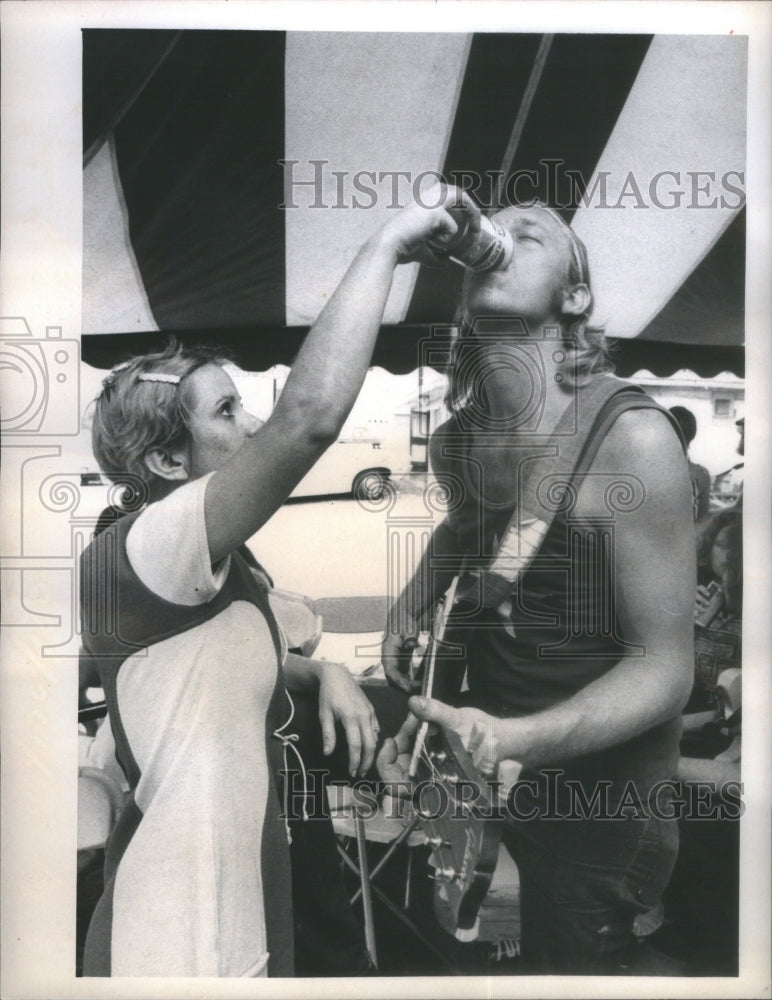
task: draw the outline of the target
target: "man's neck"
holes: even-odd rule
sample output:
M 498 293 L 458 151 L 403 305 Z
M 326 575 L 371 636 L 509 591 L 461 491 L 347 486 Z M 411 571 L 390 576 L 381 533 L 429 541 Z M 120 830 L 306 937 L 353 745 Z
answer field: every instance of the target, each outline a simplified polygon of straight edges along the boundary
M 533 337 L 502 338 L 483 342 L 480 370 L 484 375 L 486 408 L 497 424 L 513 415 L 522 414 L 538 406 L 544 418 L 539 422 L 552 427 L 568 403 L 569 397 L 561 377 L 560 367 L 566 352 L 554 336 L 548 338 L 532 336 Z

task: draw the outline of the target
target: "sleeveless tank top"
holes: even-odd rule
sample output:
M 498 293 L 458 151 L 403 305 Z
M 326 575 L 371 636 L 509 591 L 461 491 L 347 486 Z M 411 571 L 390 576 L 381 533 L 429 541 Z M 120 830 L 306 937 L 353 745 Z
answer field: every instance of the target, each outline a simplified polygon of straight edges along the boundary
M 485 609 L 462 621 L 450 621 L 446 634 L 447 647 L 461 647 L 466 662 L 468 691 L 457 699 L 459 703 L 472 704 L 497 717 L 528 715 L 564 701 L 610 670 L 624 656 L 642 656 L 643 650 L 625 639 L 617 619 L 613 586 L 614 524 L 591 524 L 567 512 L 557 513 L 537 555 L 511 591 L 511 614 Z M 433 467 L 438 477 L 450 472 L 463 487 L 463 500 L 447 519 L 458 541 L 458 556 L 491 556 L 509 521 L 516 503 L 489 504 L 481 488 L 481 465 L 472 460 L 455 416 L 438 430 L 432 448 Z M 619 787 L 632 779 L 644 788 L 675 773 L 681 727 L 678 716 L 617 747 L 562 763 L 566 775 L 588 785 L 604 779 Z M 610 425 L 607 419 L 600 435 L 591 435 L 584 453 L 594 455 Z M 660 409 L 649 397 L 639 396 L 633 406 Z M 454 444 L 442 458 L 441 442 L 450 439 Z

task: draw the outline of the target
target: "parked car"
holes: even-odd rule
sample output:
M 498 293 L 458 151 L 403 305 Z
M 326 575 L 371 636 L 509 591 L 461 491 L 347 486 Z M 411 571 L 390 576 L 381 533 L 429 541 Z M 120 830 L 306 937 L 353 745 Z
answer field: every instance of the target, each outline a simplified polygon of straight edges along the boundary
M 349 494 L 356 500 L 377 500 L 381 498 L 392 471 L 391 467 L 384 462 L 386 455 L 382 452 L 380 441 L 370 439 L 337 440 L 301 481 L 291 495 L 293 499 L 303 497 Z
M 370 439 L 364 440 L 337 440 L 301 481 L 291 495 L 293 499 L 316 496 L 339 495 L 347 494 L 358 500 L 380 500 L 392 473 L 392 462 L 386 463 L 390 456 L 381 450 L 380 441 Z M 107 486 L 106 480 L 98 471 L 81 471 L 80 480 L 82 486 Z

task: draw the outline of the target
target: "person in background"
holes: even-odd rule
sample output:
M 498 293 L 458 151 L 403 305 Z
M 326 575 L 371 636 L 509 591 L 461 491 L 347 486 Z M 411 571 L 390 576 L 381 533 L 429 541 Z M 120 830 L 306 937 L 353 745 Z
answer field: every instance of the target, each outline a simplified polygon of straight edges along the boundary
M 736 425 L 740 438 L 736 449 L 738 454 L 744 458 L 744 432 L 745 418 L 743 417 L 736 421 Z M 742 511 L 743 501 L 743 482 L 741 481 L 738 488 L 738 495 L 734 507 L 737 511 Z M 733 466 L 735 470 L 744 468 L 744 461 Z
M 728 489 L 735 494 L 734 502 L 729 506 L 738 511 L 742 511 L 743 503 L 743 489 L 742 472 L 739 477 L 733 474 L 744 469 L 744 461 L 740 461 L 716 476 L 713 484 L 714 490 L 721 491 L 722 495 Z M 734 422 L 739 434 L 739 439 L 736 450 L 740 456 L 744 456 L 744 430 L 745 418 L 743 417 Z
M 688 458 L 688 450 L 696 435 L 697 428 L 696 419 L 693 413 L 686 407 L 678 405 L 670 408 L 670 412 L 675 418 L 681 430 L 687 455 L 689 471 L 692 488 L 694 518 L 696 522 L 708 513 L 710 506 L 710 475 L 707 469 Z
M 741 667 L 743 563 L 742 536 L 742 512 L 733 507 L 712 513 L 697 526 L 697 552 L 698 584 L 695 608 L 695 689 L 690 700 L 692 704 L 713 696 L 719 674 L 725 669 Z
M 702 789 L 703 805 L 700 816 L 682 816 L 679 822 L 680 848 L 678 860 L 665 896 L 666 923 L 654 940 L 658 947 L 687 961 L 687 974 L 725 976 L 737 975 L 739 960 L 739 793 L 741 776 L 742 688 L 742 513 L 734 507 L 712 513 L 697 526 L 698 590 L 695 606 L 695 684 L 685 711 L 677 778 Z

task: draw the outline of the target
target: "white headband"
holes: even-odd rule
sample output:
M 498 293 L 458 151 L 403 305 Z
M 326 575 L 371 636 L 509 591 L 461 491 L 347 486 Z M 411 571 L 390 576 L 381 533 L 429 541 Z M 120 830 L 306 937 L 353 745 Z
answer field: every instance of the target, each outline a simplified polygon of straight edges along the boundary
M 178 384 L 181 380 L 180 375 L 147 372 L 149 373 L 141 373 L 137 376 L 138 381 L 159 382 L 171 384 Z
M 114 384 L 118 373 L 126 369 L 131 363 L 127 361 L 114 366 L 111 370 L 102 380 L 102 385 L 104 389 L 111 388 Z

